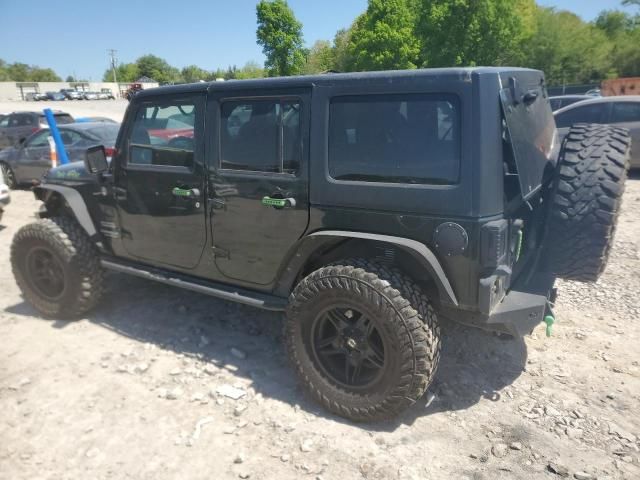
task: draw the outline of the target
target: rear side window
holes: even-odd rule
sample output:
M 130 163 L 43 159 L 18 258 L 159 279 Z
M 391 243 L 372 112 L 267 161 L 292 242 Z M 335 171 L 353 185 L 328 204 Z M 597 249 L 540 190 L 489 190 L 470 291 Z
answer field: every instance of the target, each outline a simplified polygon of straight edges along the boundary
M 129 164 L 138 165 L 173 166 L 190 168 L 193 166 L 195 145 L 194 140 L 196 119 L 199 114 L 197 104 L 191 101 L 168 104 L 144 104 L 138 109 L 129 138 Z
M 460 140 L 460 112 L 457 97 L 450 95 L 409 94 L 405 95 L 376 95 L 336 97 L 330 103 L 328 173 L 337 180 L 416 184 L 452 184 L 458 181 L 461 157 Z
M 640 103 L 630 102 L 614 102 L 613 105 L 612 119 L 612 123 L 619 123 L 636 122 L 640 121 Z
M 600 123 L 603 121 L 605 109 L 608 104 L 602 103 L 593 104 L 577 107 L 555 116 L 555 119 L 557 128 L 566 128 L 578 123 Z
M 56 122 L 57 125 L 63 125 L 67 124 L 74 123 L 74 120 L 72 116 L 68 114 L 54 114 L 54 118 Z M 44 115 L 40 115 L 39 120 L 40 124 L 47 125 L 48 123 L 46 118 Z
M 32 121 L 32 117 L 28 115 L 22 114 L 16 114 L 10 116 L 9 121 L 9 127 L 17 127 L 30 126 L 37 125 L 37 120 Z
M 281 173 L 295 173 L 299 167 L 301 156 L 301 147 L 300 102 L 296 100 L 280 99 L 260 99 L 256 100 L 241 100 L 225 101 L 221 108 L 221 137 L 220 147 L 221 167 L 227 169 Z

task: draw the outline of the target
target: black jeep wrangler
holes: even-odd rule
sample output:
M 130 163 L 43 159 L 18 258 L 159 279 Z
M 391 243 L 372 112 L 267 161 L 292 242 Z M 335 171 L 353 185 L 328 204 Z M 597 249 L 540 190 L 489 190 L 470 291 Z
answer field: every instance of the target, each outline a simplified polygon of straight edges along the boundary
M 85 164 L 69 164 L 51 170 L 34 192 L 43 203 L 39 220 L 16 233 L 11 252 L 12 268 L 23 294 L 44 316 L 78 318 L 96 305 L 102 294 L 104 269 L 126 273 L 261 308 L 286 312 L 285 338 L 293 366 L 310 394 L 330 411 L 361 422 L 395 416 L 422 396 L 435 375 L 440 349 L 439 317 L 515 335 L 527 334 L 542 320 L 552 321 L 555 277 L 593 282 L 606 266 L 629 162 L 630 140 L 625 130 L 599 125 L 576 125 L 559 146 L 542 72 L 515 68 L 462 68 L 295 77 L 174 86 L 140 91 L 131 99 L 110 164 L 101 146 L 88 149 Z

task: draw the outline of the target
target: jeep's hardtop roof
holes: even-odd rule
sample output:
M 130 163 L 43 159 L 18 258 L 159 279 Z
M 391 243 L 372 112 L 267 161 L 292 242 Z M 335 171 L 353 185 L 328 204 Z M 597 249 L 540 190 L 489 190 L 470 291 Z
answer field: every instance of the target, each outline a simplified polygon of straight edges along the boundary
M 141 90 L 136 94 L 136 98 L 142 98 L 148 96 L 204 92 L 210 90 L 219 90 L 248 89 L 285 88 L 306 87 L 316 85 L 332 85 L 356 80 L 371 81 L 385 79 L 418 78 L 422 77 L 432 79 L 439 76 L 443 81 L 470 81 L 473 74 L 502 76 L 511 73 L 521 73 L 528 72 L 541 74 L 538 70 L 514 67 L 469 67 L 467 68 L 442 68 L 345 73 L 331 73 L 316 75 L 281 77 L 275 77 L 256 79 L 204 82 L 165 86 Z

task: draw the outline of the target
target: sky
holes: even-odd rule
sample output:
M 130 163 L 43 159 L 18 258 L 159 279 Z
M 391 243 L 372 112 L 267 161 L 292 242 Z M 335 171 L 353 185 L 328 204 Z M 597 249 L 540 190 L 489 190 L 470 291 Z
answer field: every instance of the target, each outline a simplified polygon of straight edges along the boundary
M 92 0 L 69 0 L 55 2 L 50 0 L 0 0 L 0 58 L 10 63 L 17 61 L 52 68 L 63 78 L 69 75 L 98 82 L 109 65 L 107 49 L 116 49 L 119 63 L 132 62 L 141 55 L 152 53 L 166 59 L 170 64 L 180 68 L 193 64 L 209 70 L 235 65 L 241 66 L 248 61 L 264 62 L 262 50 L 256 43 L 256 32 L 255 0 L 111 0 L 107 2 Z M 356 17 L 366 9 L 367 0 L 289 0 L 289 4 L 302 24 L 305 43 L 309 46 L 319 39 L 332 39 L 337 30 L 349 26 Z M 573 11 L 586 20 L 592 20 L 604 9 L 620 8 L 620 0 L 538 0 L 539 4 Z M 51 37 L 46 36 L 50 29 Z

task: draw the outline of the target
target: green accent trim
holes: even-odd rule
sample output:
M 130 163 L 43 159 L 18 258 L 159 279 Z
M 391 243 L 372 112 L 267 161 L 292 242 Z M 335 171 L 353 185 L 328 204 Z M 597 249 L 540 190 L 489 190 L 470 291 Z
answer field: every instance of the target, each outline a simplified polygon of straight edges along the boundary
M 172 191 L 173 195 L 177 196 L 188 197 L 192 195 L 192 191 L 189 189 L 182 189 L 178 187 L 175 187 Z
M 522 249 L 523 237 L 523 232 L 524 231 L 520 230 L 518 232 L 518 236 L 516 250 L 515 254 L 516 258 L 515 260 L 516 262 L 519 260 L 521 253 Z
M 277 199 L 266 196 L 261 200 L 261 204 L 265 206 L 284 207 L 288 206 L 287 205 L 287 200 L 285 199 Z
M 555 322 L 555 318 L 551 315 L 547 315 L 544 317 L 544 321 L 546 325 L 546 335 L 547 337 L 551 337 L 552 333 L 552 327 Z

